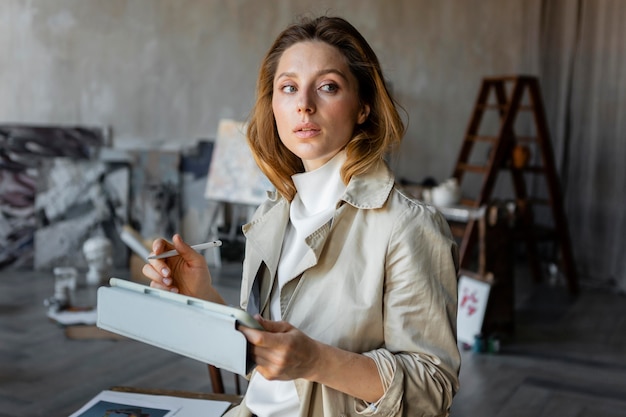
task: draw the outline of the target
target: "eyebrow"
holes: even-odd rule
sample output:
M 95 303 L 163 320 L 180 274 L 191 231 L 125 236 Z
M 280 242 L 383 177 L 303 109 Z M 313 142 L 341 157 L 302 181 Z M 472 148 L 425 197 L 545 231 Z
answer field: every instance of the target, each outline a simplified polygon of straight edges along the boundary
M 339 76 L 345 80 L 348 81 L 348 77 L 341 71 L 337 69 L 331 68 L 327 69 L 323 69 L 319 71 L 314 75 L 319 76 L 320 76 L 328 74 L 335 74 Z M 279 79 L 283 77 L 294 78 L 298 78 L 297 74 L 292 72 L 284 72 L 280 74 L 274 79 Z

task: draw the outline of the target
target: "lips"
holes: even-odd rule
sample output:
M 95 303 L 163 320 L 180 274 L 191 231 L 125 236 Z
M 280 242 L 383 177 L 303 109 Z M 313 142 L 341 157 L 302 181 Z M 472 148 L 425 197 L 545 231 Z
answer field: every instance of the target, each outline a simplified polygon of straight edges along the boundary
M 313 123 L 301 123 L 303 124 L 298 124 L 294 130 L 294 132 L 298 137 L 303 138 L 307 138 L 315 136 L 320 133 L 321 130 L 319 126 Z

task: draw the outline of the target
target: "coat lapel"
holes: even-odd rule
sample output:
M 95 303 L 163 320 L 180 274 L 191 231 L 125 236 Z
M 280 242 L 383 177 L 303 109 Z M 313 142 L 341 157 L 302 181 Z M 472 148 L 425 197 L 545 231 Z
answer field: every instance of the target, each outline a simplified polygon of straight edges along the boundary
M 280 257 L 282 244 L 285 232 L 289 219 L 289 204 L 284 198 L 278 198 L 275 203 L 263 213 L 242 228 L 246 241 L 246 250 L 242 281 L 241 303 L 243 308 L 247 309 L 250 313 L 260 313 L 268 301 Z

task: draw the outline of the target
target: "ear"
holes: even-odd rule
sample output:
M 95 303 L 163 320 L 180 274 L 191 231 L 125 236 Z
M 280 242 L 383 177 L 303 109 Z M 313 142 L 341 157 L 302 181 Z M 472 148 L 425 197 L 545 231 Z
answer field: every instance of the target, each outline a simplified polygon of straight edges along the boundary
M 357 120 L 357 124 L 361 124 L 365 122 L 367 119 L 369 115 L 370 111 L 370 106 L 366 104 L 362 105 L 360 110 L 359 111 Z

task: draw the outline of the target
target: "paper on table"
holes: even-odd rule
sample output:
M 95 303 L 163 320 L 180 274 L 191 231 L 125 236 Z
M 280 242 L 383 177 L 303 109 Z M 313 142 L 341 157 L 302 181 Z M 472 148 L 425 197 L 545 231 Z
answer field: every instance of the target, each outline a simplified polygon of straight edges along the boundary
M 230 406 L 230 402 L 186 398 L 170 396 L 160 395 L 138 394 L 105 390 L 100 393 L 69 417 L 87 417 L 83 414 L 99 402 L 103 401 L 128 405 L 170 410 L 171 411 L 162 417 L 169 417 L 174 415 L 177 417 L 219 417 L 223 415 Z

